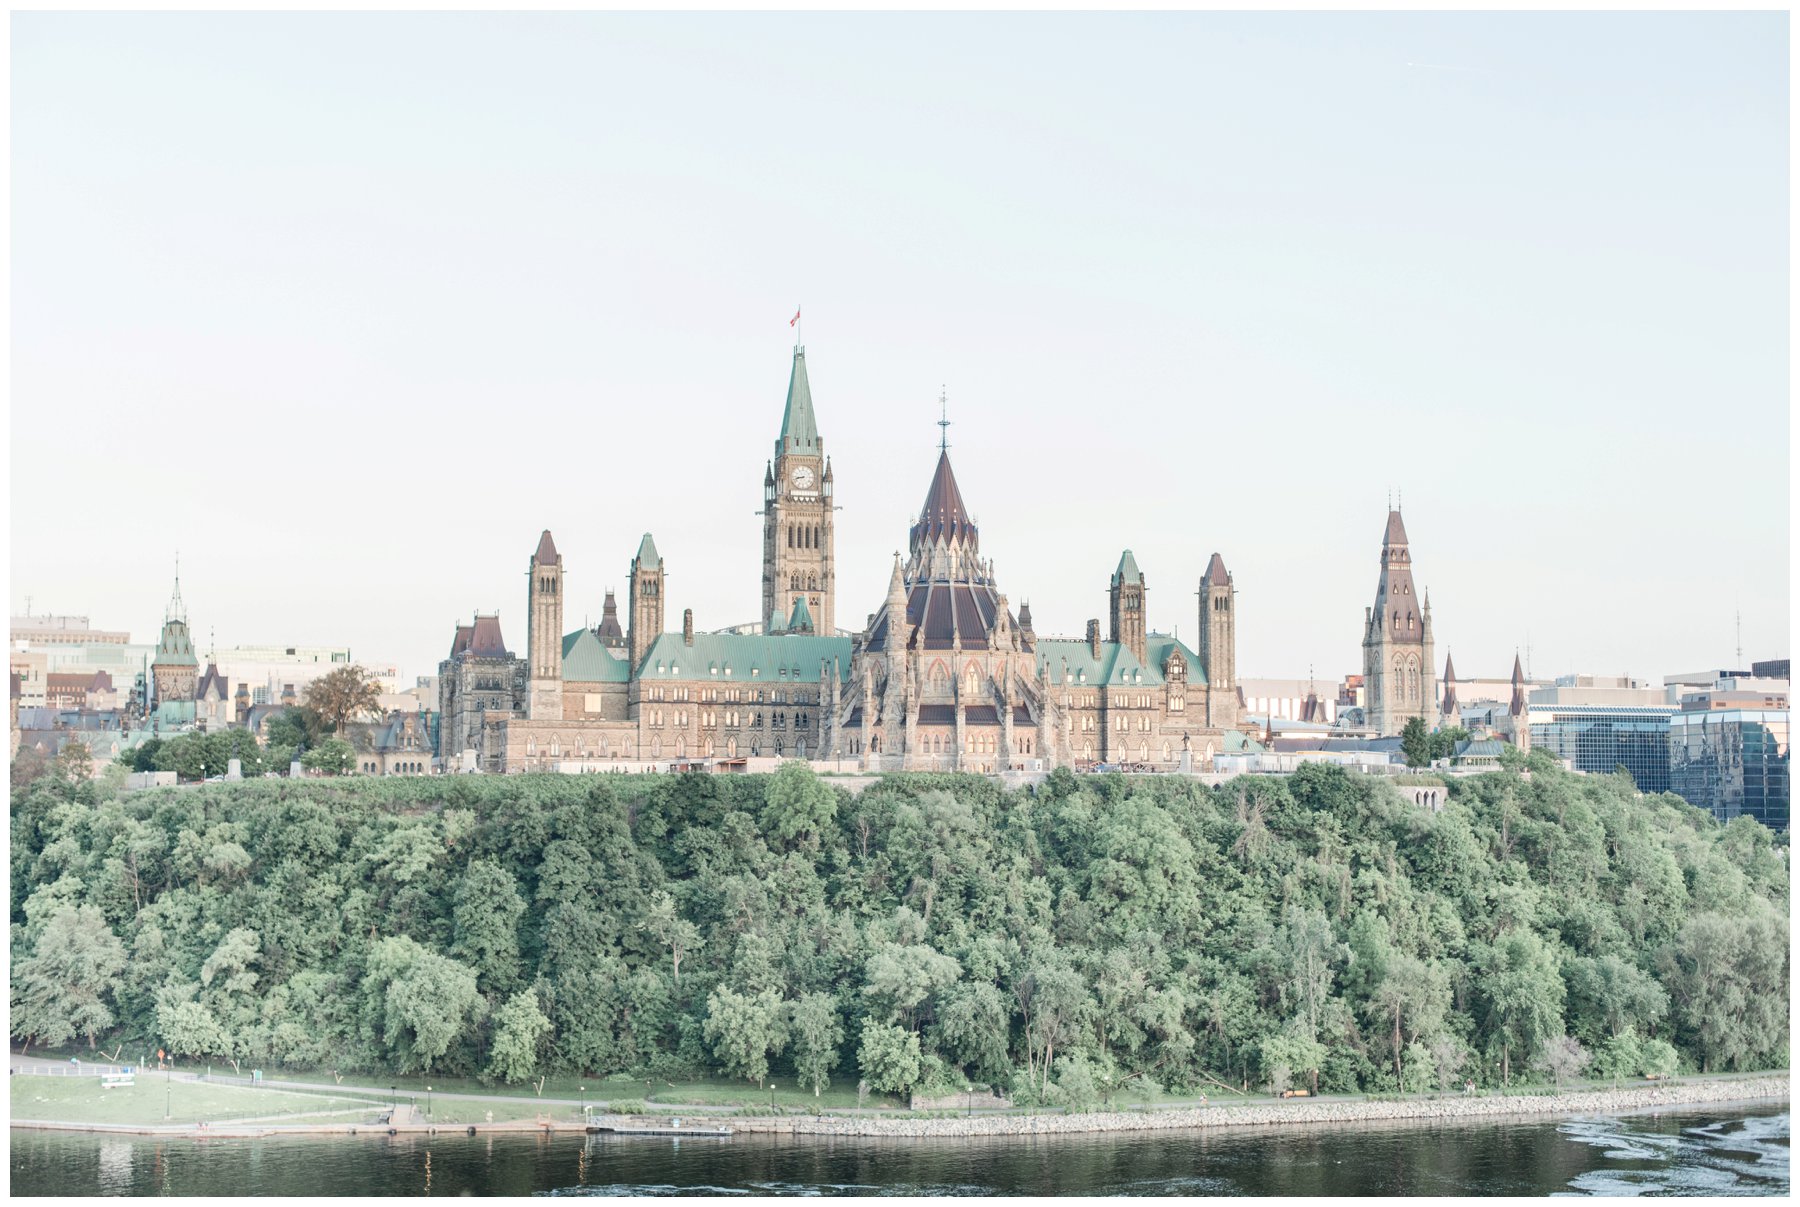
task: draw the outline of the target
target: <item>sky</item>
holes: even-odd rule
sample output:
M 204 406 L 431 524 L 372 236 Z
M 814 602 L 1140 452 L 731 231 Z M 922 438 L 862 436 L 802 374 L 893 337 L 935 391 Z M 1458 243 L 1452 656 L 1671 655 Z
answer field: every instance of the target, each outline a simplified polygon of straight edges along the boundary
M 1390 493 L 1401 498 L 1418 581 L 1431 592 L 1437 648 L 1465 676 L 1501 676 L 1528 646 L 1532 673 L 1664 674 L 1733 664 L 1740 620 L 1744 660 L 1788 656 L 1788 17 L 1784 14 L 78 14 L 12 15 L 11 603 L 155 640 L 179 550 L 183 598 L 201 641 L 348 645 L 358 659 L 430 675 L 473 610 L 498 610 L 510 646 L 525 648 L 527 562 L 546 526 L 565 557 L 568 629 L 594 619 L 648 530 L 667 562 L 669 627 L 690 607 L 701 630 L 758 619 L 762 477 L 781 419 L 799 305 L 820 432 L 836 472 L 839 624 L 875 611 L 934 469 L 943 392 L 954 468 L 1003 592 L 1031 605 L 1038 634 L 1080 636 L 1127 546 L 1146 575 L 1150 626 L 1195 642 L 1197 581 L 1216 550 L 1236 577 L 1240 676 L 1337 678 L 1357 671 Z

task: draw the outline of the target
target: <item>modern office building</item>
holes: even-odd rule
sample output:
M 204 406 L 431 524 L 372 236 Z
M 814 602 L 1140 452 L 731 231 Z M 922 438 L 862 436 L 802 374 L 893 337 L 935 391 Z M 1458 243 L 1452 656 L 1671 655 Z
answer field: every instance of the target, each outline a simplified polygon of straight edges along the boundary
M 1653 793 L 1670 790 L 1668 720 L 1679 708 L 1674 691 L 1631 678 L 1578 674 L 1557 677 L 1553 685 L 1529 691 L 1528 719 L 1531 747 L 1546 750 L 1576 770 L 1591 774 L 1610 774 L 1624 766 L 1642 792 Z
M 1668 722 L 1670 788 L 1692 804 L 1708 810 L 1722 821 L 1748 815 L 1772 829 L 1786 830 L 1789 819 L 1789 713 L 1786 693 L 1716 691 L 1691 694 Z
M 1531 747 L 1545 750 L 1582 773 L 1609 774 L 1624 766 L 1641 792 L 1656 793 L 1670 791 L 1669 724 L 1677 710 L 1672 707 L 1573 705 L 1540 707 L 1534 703 L 1529 710 Z

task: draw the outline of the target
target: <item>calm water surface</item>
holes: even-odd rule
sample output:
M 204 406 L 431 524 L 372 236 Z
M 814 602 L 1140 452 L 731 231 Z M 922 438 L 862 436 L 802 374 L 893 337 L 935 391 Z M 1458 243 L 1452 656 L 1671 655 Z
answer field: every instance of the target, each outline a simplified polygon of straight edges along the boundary
M 11 1132 L 11 1190 L 14 1195 L 401 1195 L 524 1194 L 1187 1195 L 1789 1194 L 1789 1118 L 1786 1104 L 1525 1121 L 1177 1131 L 1046 1138 L 907 1141 L 754 1136 L 709 1141 L 622 1137 L 440 1136 L 181 1141 L 19 1131 Z

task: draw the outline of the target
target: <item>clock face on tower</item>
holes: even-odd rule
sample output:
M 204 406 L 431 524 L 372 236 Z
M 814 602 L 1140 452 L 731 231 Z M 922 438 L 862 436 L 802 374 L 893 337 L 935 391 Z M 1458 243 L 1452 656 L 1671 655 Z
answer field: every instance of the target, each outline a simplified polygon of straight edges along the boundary
M 802 465 L 793 470 L 792 481 L 795 488 L 803 491 L 811 489 L 814 481 L 814 471 L 808 466 Z

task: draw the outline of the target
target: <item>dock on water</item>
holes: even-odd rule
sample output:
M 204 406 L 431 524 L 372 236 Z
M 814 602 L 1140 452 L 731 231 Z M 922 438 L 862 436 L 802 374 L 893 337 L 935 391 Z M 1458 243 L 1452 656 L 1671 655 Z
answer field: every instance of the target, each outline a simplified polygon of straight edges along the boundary
M 658 1123 L 626 1117 L 614 1118 L 590 1118 L 585 1129 L 588 1133 L 607 1133 L 625 1135 L 720 1138 L 729 1137 L 734 1133 L 729 1126 L 712 1124 L 702 1125 L 684 1121 L 678 1117 L 671 1117 L 667 1123 Z

